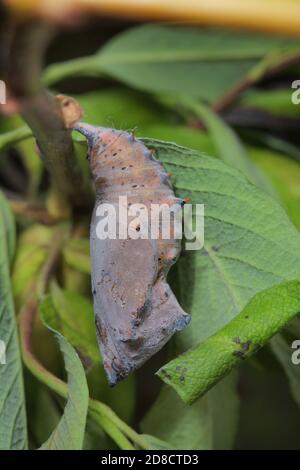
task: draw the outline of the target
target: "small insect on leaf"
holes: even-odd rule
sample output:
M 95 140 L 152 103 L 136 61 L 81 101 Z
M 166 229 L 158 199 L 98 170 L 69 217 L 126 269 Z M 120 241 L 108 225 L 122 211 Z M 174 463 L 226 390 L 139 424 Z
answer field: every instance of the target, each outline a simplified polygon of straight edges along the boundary
M 141 365 L 162 348 L 174 333 L 184 328 L 189 322 L 190 316 L 183 311 L 177 301 L 166 280 L 169 269 L 176 260 L 180 252 L 181 240 L 177 239 L 173 230 L 167 238 L 161 236 L 161 230 L 156 238 L 152 236 L 153 222 L 146 225 L 144 213 L 150 214 L 153 204 L 182 211 L 182 202 L 175 197 L 167 174 L 148 148 L 131 133 L 79 123 L 73 127 L 87 137 L 89 158 L 92 173 L 96 188 L 96 202 L 92 218 L 90 239 L 92 267 L 92 286 L 97 334 L 105 368 L 110 384 L 115 384 Z M 118 216 L 116 220 L 116 229 L 112 230 L 116 236 L 104 236 L 99 233 L 99 225 L 110 224 L 109 218 L 114 211 Z M 106 206 L 109 214 L 107 219 L 99 217 L 101 204 Z M 124 223 L 120 213 L 125 209 L 128 220 L 128 230 L 124 232 Z M 139 206 L 139 215 L 132 213 L 133 206 Z M 158 222 L 158 230 L 165 220 L 163 214 Z

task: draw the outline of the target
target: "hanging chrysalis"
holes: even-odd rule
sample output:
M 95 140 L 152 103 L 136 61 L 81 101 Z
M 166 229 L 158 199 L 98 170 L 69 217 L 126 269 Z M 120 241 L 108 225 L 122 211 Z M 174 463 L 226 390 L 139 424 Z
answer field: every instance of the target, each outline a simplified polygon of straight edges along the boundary
M 92 285 L 97 334 L 105 368 L 110 384 L 115 384 L 141 365 L 162 348 L 174 333 L 184 328 L 190 320 L 190 316 L 183 311 L 177 301 L 166 280 L 168 271 L 179 255 L 181 242 L 171 233 L 168 239 L 148 237 L 132 237 L 124 233 L 124 227 L 117 216 L 117 237 L 103 237 L 98 229 L 104 220 L 100 215 L 101 207 L 113 207 L 118 215 L 123 208 L 130 212 L 130 207 L 140 203 L 141 214 L 137 217 L 129 217 L 129 226 L 131 231 L 141 232 L 142 210 L 150 210 L 151 204 L 164 204 L 170 207 L 175 205 L 181 209 L 183 202 L 176 198 L 168 180 L 168 176 L 151 151 L 130 133 L 78 123 L 73 128 L 86 136 L 88 141 L 88 156 L 96 189 L 96 202 L 92 218 L 90 235 L 92 268 Z M 126 207 L 120 207 L 120 201 L 126 200 Z M 148 226 L 148 236 L 153 227 Z

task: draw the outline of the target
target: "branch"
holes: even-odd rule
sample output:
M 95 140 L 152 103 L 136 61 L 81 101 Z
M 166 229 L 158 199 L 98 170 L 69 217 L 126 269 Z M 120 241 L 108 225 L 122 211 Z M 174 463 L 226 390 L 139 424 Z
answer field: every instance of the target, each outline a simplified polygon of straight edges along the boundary
M 61 201 L 69 203 L 76 208 L 80 208 L 88 206 L 91 200 L 91 191 L 89 183 L 83 174 L 75 155 L 71 134 L 71 130 L 66 128 L 60 100 L 56 100 L 54 96 L 44 89 L 41 82 L 41 76 L 42 60 L 47 46 L 54 33 L 53 27 L 37 22 L 29 22 L 17 25 L 11 46 L 7 70 L 8 76 L 8 87 L 24 120 L 30 127 L 37 141 L 44 163 L 50 174 L 53 188 L 58 194 Z
M 235 85 L 218 101 L 213 104 L 214 111 L 220 113 L 224 111 L 238 100 L 238 99 L 243 92 L 261 80 L 271 77 L 276 74 L 284 70 L 288 67 L 292 65 L 300 63 L 300 54 L 298 51 L 297 53 L 289 55 L 285 57 L 281 60 L 268 67 L 268 63 L 264 69 L 264 63 L 261 71 L 259 68 L 257 74 L 255 68 L 253 73 L 251 73 L 242 80 Z

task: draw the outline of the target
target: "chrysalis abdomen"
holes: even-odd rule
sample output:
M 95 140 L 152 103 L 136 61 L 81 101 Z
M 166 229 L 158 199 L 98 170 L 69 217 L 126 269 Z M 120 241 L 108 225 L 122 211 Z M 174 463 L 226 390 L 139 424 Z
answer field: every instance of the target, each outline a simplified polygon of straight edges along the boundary
M 113 129 L 99 128 L 79 123 L 74 127 L 88 138 L 88 154 L 92 173 L 96 189 L 96 201 L 91 224 L 92 284 L 97 333 L 105 369 L 110 383 L 114 384 L 139 367 L 162 347 L 176 331 L 180 330 L 186 326 L 190 318 L 181 308 L 166 281 L 168 271 L 179 255 L 181 242 L 176 239 L 172 230 L 168 239 L 154 239 L 150 237 L 151 223 L 148 224 L 148 238 L 114 238 L 99 239 L 97 231 L 99 204 L 111 204 L 116 210 L 116 214 L 120 213 L 119 196 L 127 197 L 127 209 L 137 203 L 150 214 L 151 205 L 155 204 L 181 207 L 181 202 L 175 196 L 169 182 L 167 174 L 148 148 L 130 133 Z M 136 217 L 130 222 L 132 230 L 140 231 L 143 211 L 140 218 Z M 121 224 L 118 218 L 118 232 Z

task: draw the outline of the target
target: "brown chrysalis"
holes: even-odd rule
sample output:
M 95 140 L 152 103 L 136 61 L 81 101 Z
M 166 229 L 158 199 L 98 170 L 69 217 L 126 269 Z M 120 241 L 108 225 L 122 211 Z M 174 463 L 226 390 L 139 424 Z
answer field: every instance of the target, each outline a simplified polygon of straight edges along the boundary
M 105 368 L 110 384 L 115 384 L 141 365 L 162 348 L 174 333 L 184 328 L 190 320 L 190 316 L 183 311 L 177 301 L 166 280 L 168 271 L 179 255 L 181 243 L 174 236 L 174 232 L 168 239 L 136 238 L 131 237 L 111 239 L 99 239 L 97 228 L 99 221 L 98 207 L 102 204 L 109 204 L 118 209 L 120 196 L 126 196 L 127 208 L 134 204 L 140 204 L 142 208 L 150 208 L 150 204 L 166 204 L 170 207 L 177 203 L 182 208 L 183 201 L 176 198 L 169 182 L 167 174 L 148 148 L 131 133 L 79 123 L 73 128 L 86 136 L 88 141 L 88 156 L 96 189 L 96 202 L 92 218 L 90 239 L 91 243 L 92 275 L 92 285 L 97 334 Z M 135 217 L 133 230 L 140 231 L 139 219 Z

